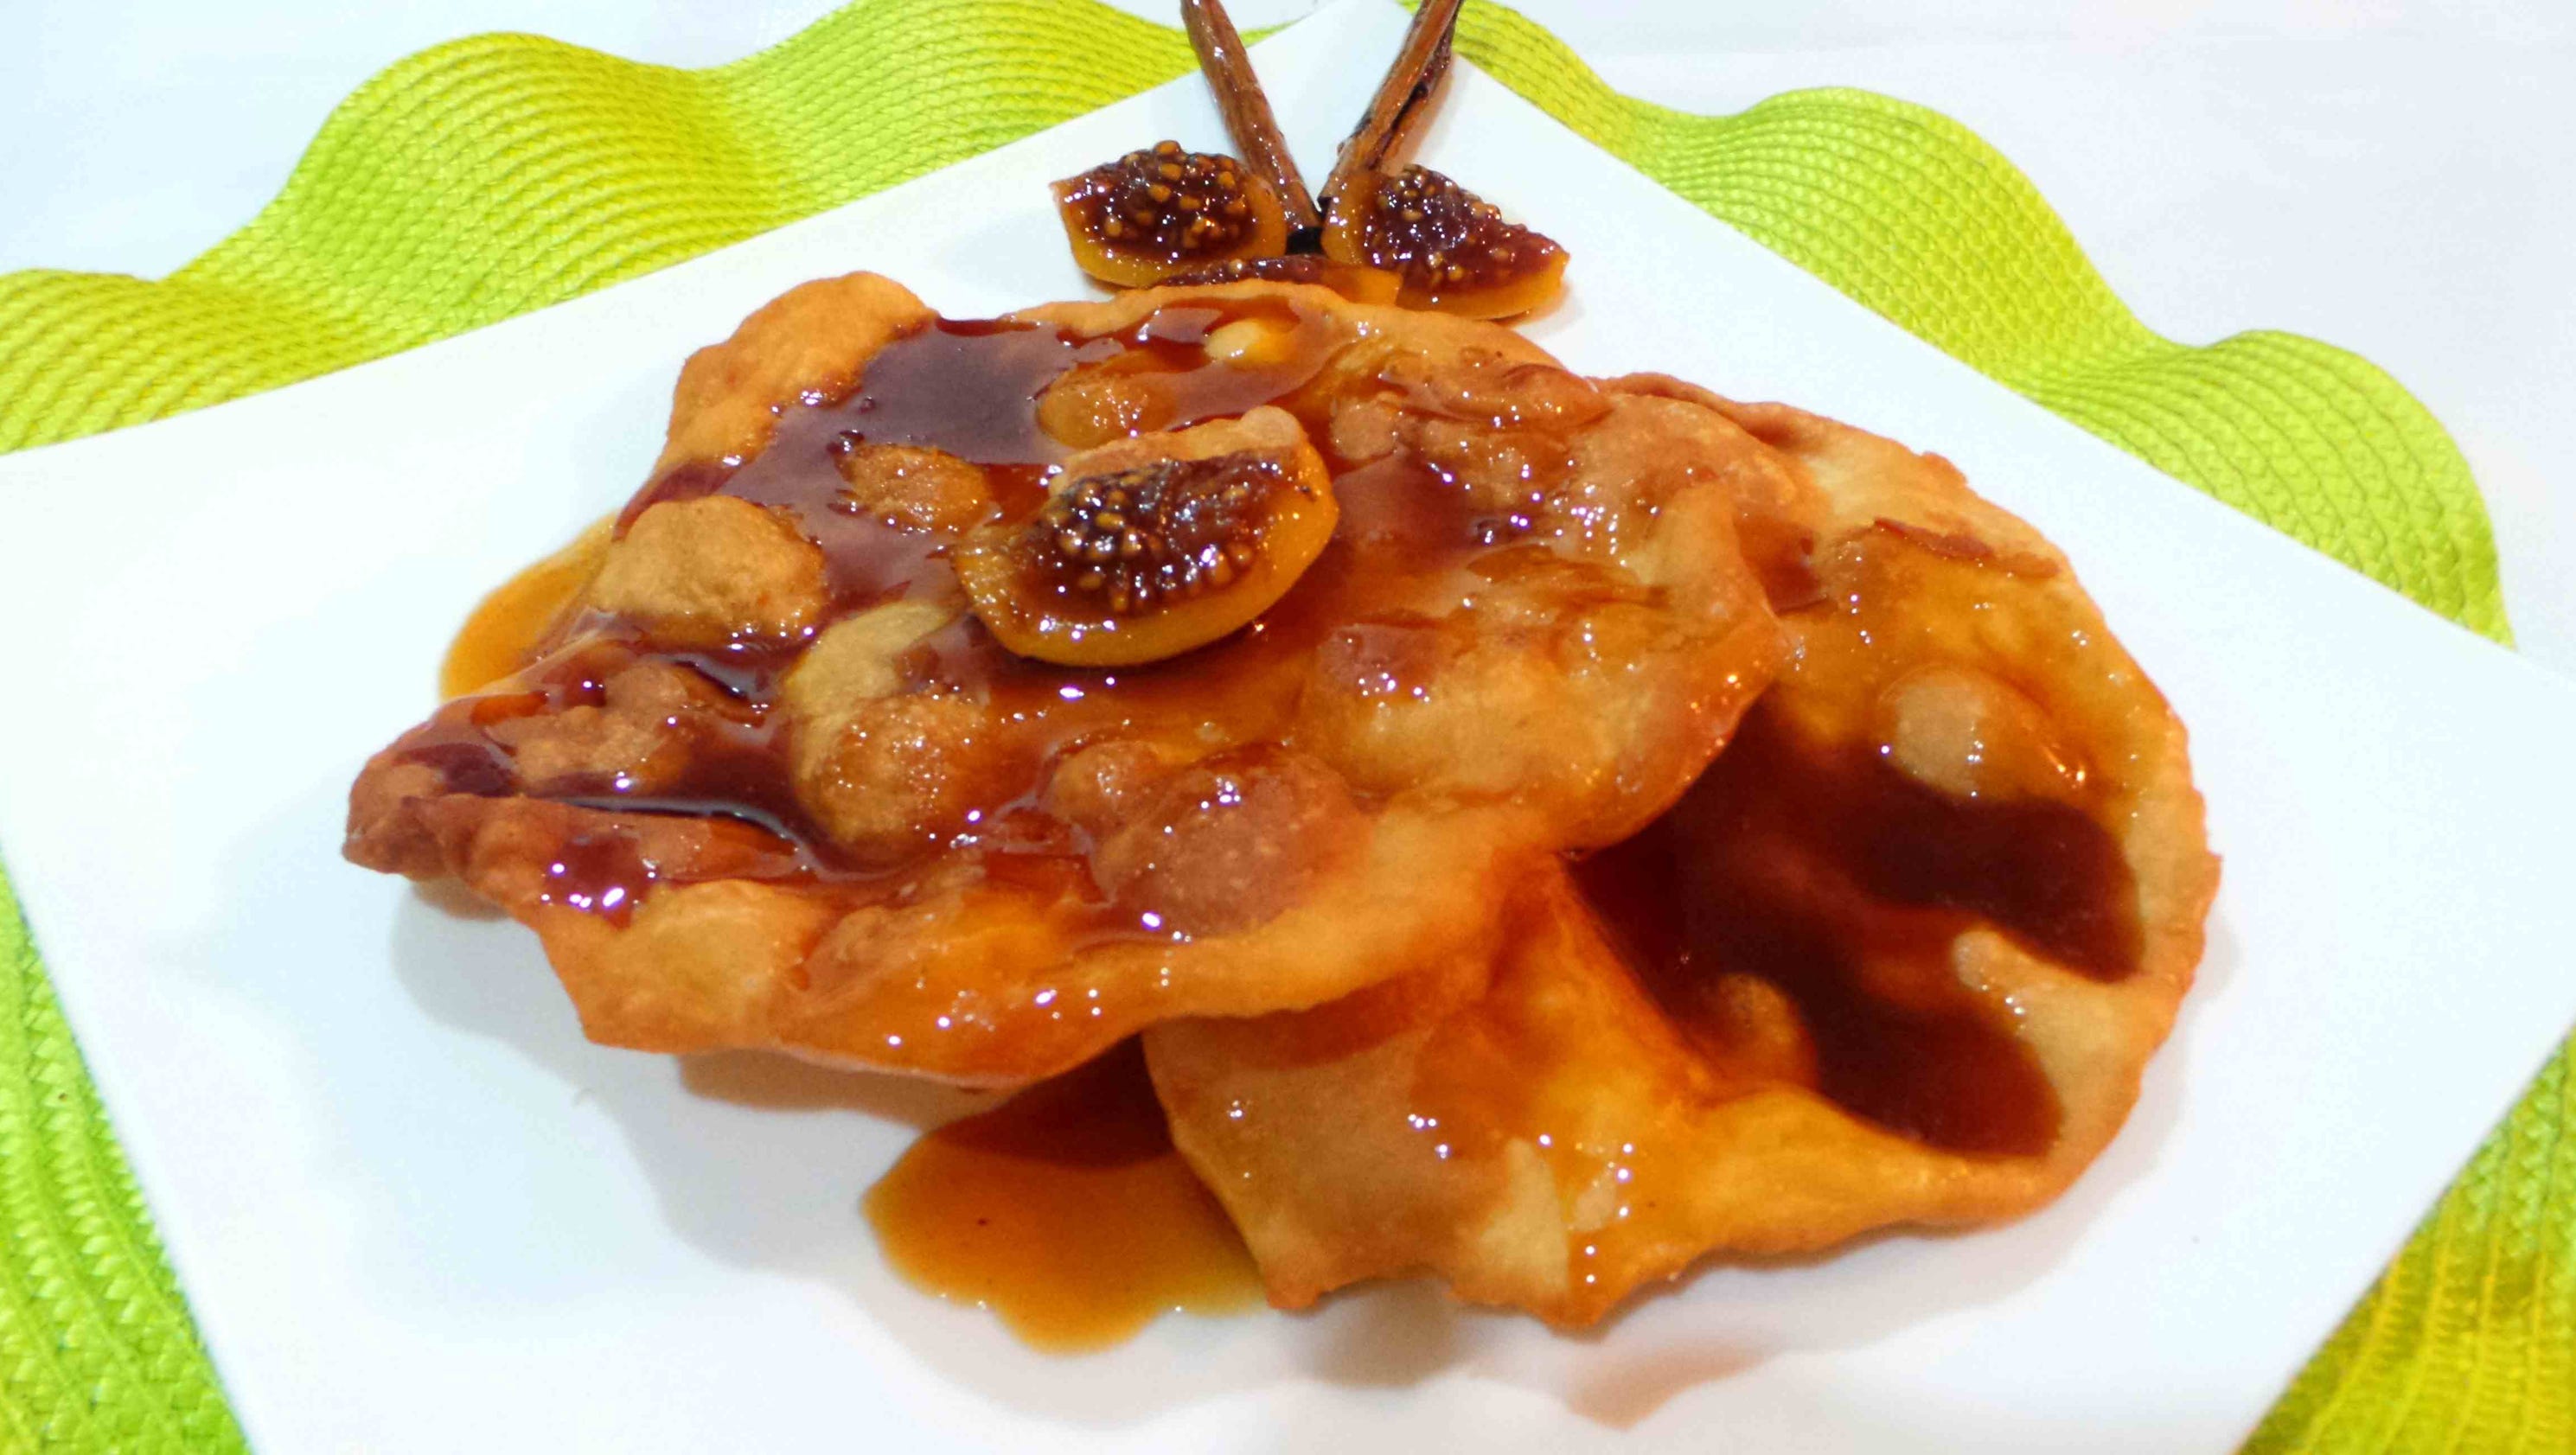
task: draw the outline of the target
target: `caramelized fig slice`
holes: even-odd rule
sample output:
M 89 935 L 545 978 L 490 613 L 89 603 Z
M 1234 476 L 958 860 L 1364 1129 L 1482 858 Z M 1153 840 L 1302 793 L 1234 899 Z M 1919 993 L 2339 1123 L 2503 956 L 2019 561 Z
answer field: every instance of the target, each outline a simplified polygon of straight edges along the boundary
M 1281 204 L 1269 184 L 1232 156 L 1185 152 L 1175 141 L 1164 140 L 1150 150 L 1135 151 L 1051 187 L 1078 265 L 1092 277 L 1116 286 L 1147 286 L 1179 271 L 1234 259 L 1276 255 L 1286 248 L 1287 226 Z
M 1323 253 L 1333 261 L 1394 271 L 1401 279 L 1399 305 L 1481 318 L 1500 318 L 1528 312 L 1552 298 L 1559 288 L 1568 255 L 1553 240 L 1502 217 L 1498 210 L 1441 173 L 1410 165 L 1397 173 L 1381 174 L 1336 198 L 1322 238 Z
M 1281 597 L 1324 549 L 1339 515 L 1329 476 L 1298 422 L 1283 410 L 1264 405 L 1237 419 L 1117 441 L 1074 457 L 1037 515 L 1016 525 L 992 525 L 972 535 L 952 559 L 977 616 L 1005 647 L 1022 656 L 1075 666 L 1120 666 L 1164 659 L 1219 639 L 1250 622 Z

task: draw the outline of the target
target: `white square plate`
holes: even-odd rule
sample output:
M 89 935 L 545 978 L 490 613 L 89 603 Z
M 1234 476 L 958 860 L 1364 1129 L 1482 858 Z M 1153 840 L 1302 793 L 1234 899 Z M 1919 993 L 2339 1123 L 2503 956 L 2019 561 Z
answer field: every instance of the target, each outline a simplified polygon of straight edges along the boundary
M 898 277 L 952 316 L 1080 294 L 1041 184 L 1163 134 L 1215 145 L 1223 133 L 1194 77 L 823 217 L 576 302 L 325 379 L 180 419 L 0 461 L 0 618 L 22 624 L 0 732 L 0 835 L 31 921 L 251 1440 L 260 1451 L 873 1448 L 1373 1449 L 1735 1446 L 1808 1449 L 2229 1448 L 2351 1303 L 2573 1017 L 2576 690 L 2157 473 L 1955 363 L 1686 205 L 1463 66 L 1427 157 L 1568 243 L 1573 294 L 1532 331 L 1584 372 L 1668 369 L 1739 397 L 1782 397 L 1950 455 L 1983 490 L 2055 538 L 2188 722 L 2226 876 L 2202 978 L 2126 1132 L 2068 1198 L 2017 1226 L 1964 1237 L 1886 1239 L 1814 1265 L 1714 1269 L 1584 1339 L 1454 1308 L 1417 1286 L 1340 1298 L 1310 1317 L 1168 1318 L 1125 1347 L 1075 1360 L 1028 1353 L 987 1316 L 913 1293 L 882 1266 L 856 1202 L 941 1098 L 736 1056 L 683 1063 L 587 1045 L 527 933 L 460 914 L 338 859 L 345 788 L 365 756 L 425 712 L 441 647 L 480 593 L 628 495 L 652 458 L 678 360 L 795 281 L 864 266 Z M 1262 47 L 1259 59 L 1303 156 L 1320 165 L 1393 44 L 1401 13 L 1373 4 L 1333 10 Z

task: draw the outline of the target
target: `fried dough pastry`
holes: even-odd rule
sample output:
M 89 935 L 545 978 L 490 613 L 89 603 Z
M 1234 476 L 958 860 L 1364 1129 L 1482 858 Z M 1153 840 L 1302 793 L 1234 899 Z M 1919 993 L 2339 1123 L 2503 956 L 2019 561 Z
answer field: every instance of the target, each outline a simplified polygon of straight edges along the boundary
M 1520 1307 L 1562 1327 L 1592 1323 L 1639 1285 L 1673 1277 L 1707 1253 L 1775 1254 L 1817 1249 L 1884 1225 L 1965 1225 L 2024 1213 L 2062 1191 L 2115 1134 L 2194 974 L 2216 877 L 2177 719 L 2107 630 L 2060 555 L 2026 525 L 1973 495 L 1947 462 L 1782 406 L 1738 406 L 1669 380 L 1641 377 L 1608 385 L 1612 394 L 1697 401 L 1762 443 L 1765 467 L 1736 473 L 1742 530 L 1795 644 L 1780 678 L 1690 794 L 1638 838 L 1525 879 L 1496 958 L 1438 967 L 1303 1013 L 1161 1025 L 1144 1038 L 1175 1141 L 1248 1238 L 1275 1303 L 1293 1308 L 1362 1278 L 1429 1270 L 1469 1301 Z
M 535 929 L 594 1040 L 664 1052 L 752 1046 L 981 1084 L 1013 1084 L 1067 1069 L 1149 1023 L 1309 1007 L 1432 965 L 1491 958 L 1511 863 L 1625 839 L 1666 809 L 1714 754 L 1776 667 L 1784 641 L 1737 541 L 1730 479 L 1763 450 L 1703 402 L 1595 385 L 1499 327 L 1352 303 L 1323 289 L 1262 282 L 1149 290 L 978 322 L 943 321 L 893 282 L 856 274 L 791 290 L 681 372 L 665 452 L 531 662 L 442 708 L 371 761 L 353 788 L 346 853 L 361 865 L 426 878 L 453 876 Z

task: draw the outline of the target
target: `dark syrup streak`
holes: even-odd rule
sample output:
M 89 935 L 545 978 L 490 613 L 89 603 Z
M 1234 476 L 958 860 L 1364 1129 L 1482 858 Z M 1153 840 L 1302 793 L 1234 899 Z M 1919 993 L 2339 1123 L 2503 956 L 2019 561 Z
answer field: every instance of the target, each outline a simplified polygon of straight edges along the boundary
M 1065 372 L 1130 356 L 1154 376 L 1172 430 L 1273 402 L 1291 408 L 1321 442 L 1327 403 L 1299 396 L 1329 353 L 1334 331 L 1327 318 L 1272 298 L 1167 306 L 1124 334 L 1089 339 L 1048 326 L 998 321 L 939 321 L 878 353 L 848 397 L 783 403 L 770 443 L 745 464 L 683 463 L 643 488 L 620 514 L 619 534 L 651 506 L 723 493 L 786 514 L 824 553 L 835 619 L 897 597 L 956 600 L 948 538 L 847 510 L 837 457 L 859 443 L 934 447 L 981 466 L 1005 524 L 1033 516 L 1069 450 L 1038 427 L 1037 400 Z M 523 672 L 520 692 L 449 703 L 404 746 L 408 759 L 438 767 L 453 791 L 492 796 L 524 791 L 507 752 L 481 729 L 503 717 L 599 705 L 605 681 L 622 667 L 651 658 L 685 665 L 722 690 L 732 710 L 722 721 L 690 724 L 686 771 L 648 797 L 614 783 L 545 786 L 553 800 L 619 815 L 575 831 L 556 858 L 547 898 L 623 920 L 646 883 L 732 877 L 834 883 L 865 899 L 900 893 L 908 872 L 851 864 L 798 804 L 776 708 L 781 680 L 811 640 L 740 640 L 714 650 L 661 649 L 623 622 L 593 618 L 565 633 L 577 645 Z M 1264 619 L 1233 638 L 1164 663 L 1106 670 L 1061 667 L 1012 657 L 970 616 L 934 633 L 900 663 L 916 687 L 970 695 L 1026 747 L 1027 779 L 989 805 L 965 839 L 923 847 L 976 849 L 990 878 L 1059 881 L 1069 872 L 1087 881 L 1080 836 L 1038 810 L 1039 770 L 1066 746 L 1145 720 L 1195 715 L 1237 743 L 1272 737 L 1293 707 L 1299 657 L 1364 601 L 1376 576 L 1341 541 Z M 1409 499 L 1387 515 L 1385 541 L 1358 547 L 1423 553 L 1417 535 L 1459 536 L 1455 514 L 1409 498 L 1450 492 L 1424 470 L 1384 464 L 1357 471 L 1344 488 Z M 655 858 L 635 824 L 656 815 L 729 822 L 723 874 Z M 1281 334 L 1267 365 L 1212 361 L 1205 343 L 1218 328 L 1256 318 Z
M 1705 1017 L 1705 988 L 1718 973 L 1748 973 L 1774 985 L 1793 1002 L 1816 1050 L 1818 1091 L 1863 1118 L 1947 1151 L 2043 1155 L 2057 1135 L 2059 1104 L 2034 1056 L 1953 978 L 1948 959 L 1959 934 L 1984 924 L 2091 978 L 2112 982 L 2136 971 L 2140 949 L 2134 882 L 2114 838 L 2082 810 L 2060 804 L 1955 799 L 1908 779 L 1865 743 L 1828 748 L 1802 742 L 1765 703 L 1683 801 L 1642 835 L 1579 864 L 1578 879 L 1644 985 L 1684 1028 Z
M 787 403 L 770 446 L 744 466 L 681 465 L 638 493 L 623 521 L 660 502 L 723 493 L 786 512 L 825 552 L 838 615 L 905 594 L 955 598 L 944 538 L 844 510 L 836 454 L 859 442 L 939 447 L 985 467 L 1005 522 L 1033 514 L 1066 450 L 1037 427 L 1036 400 L 1064 371 L 1136 354 L 1162 390 L 1173 429 L 1273 402 L 1299 415 L 1335 477 L 1343 522 L 1323 555 L 1265 617 L 1224 642 L 1151 666 L 1091 671 L 1020 660 L 965 616 L 909 652 L 901 665 L 917 686 L 970 694 L 1024 744 L 1029 778 L 991 804 L 966 838 L 924 850 L 973 849 L 989 876 L 1032 885 L 1089 884 L 1081 838 L 1039 809 L 1039 770 L 1067 746 L 1144 721 L 1198 720 L 1234 744 L 1275 738 L 1292 710 L 1307 659 L 1320 651 L 1375 670 L 1401 692 L 1426 625 L 1386 609 L 1385 583 L 1455 564 L 1464 590 L 1510 532 L 1469 509 L 1458 483 L 1401 454 L 1364 464 L 1331 455 L 1327 400 L 1306 388 L 1326 355 L 1327 322 L 1274 299 L 1168 307 L 1123 336 L 1087 339 L 1039 325 L 942 321 L 881 351 L 849 398 Z M 1734 744 L 1678 807 L 1638 837 L 1579 864 L 1578 878 L 1644 983 L 1685 1027 L 1700 1016 L 1711 977 L 1737 971 L 1770 981 L 1794 1002 L 1816 1049 L 1818 1090 L 1861 1116 L 1935 1146 L 1980 1153 L 2042 1153 L 2054 1137 L 2059 1108 L 2031 1055 L 1950 979 L 1946 960 L 1959 933 L 1987 923 L 2091 977 L 2113 981 L 2134 970 L 2139 950 L 2133 887 L 2115 841 L 2077 808 L 1955 801 L 1904 778 L 1872 752 L 1799 743 L 1759 705 Z M 713 652 L 660 651 L 619 623 L 591 621 L 572 634 L 583 643 L 523 674 L 521 691 L 451 702 L 404 747 L 464 794 L 527 791 L 485 728 L 507 717 L 598 704 L 613 672 L 646 657 L 682 663 L 722 689 L 730 710 L 695 732 L 682 780 L 645 799 L 610 783 L 554 791 L 560 802 L 614 811 L 569 835 L 549 877 L 549 899 L 622 920 L 646 883 L 720 877 L 833 883 L 870 899 L 901 892 L 905 874 L 847 863 L 797 804 L 774 711 L 779 681 L 806 642 L 741 642 Z M 1206 340 L 1225 324 L 1252 316 L 1288 327 L 1282 363 L 1251 367 L 1211 362 Z M 704 826 L 679 862 L 648 849 L 657 817 Z

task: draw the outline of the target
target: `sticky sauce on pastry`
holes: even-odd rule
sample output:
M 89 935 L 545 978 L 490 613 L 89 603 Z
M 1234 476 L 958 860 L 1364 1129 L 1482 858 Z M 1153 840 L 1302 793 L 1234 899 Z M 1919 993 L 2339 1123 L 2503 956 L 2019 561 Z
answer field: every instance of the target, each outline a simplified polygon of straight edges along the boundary
M 452 654 L 474 686 L 370 765 L 352 824 L 373 822 L 369 785 L 408 794 L 442 861 L 538 928 L 595 1038 L 665 1050 L 749 1043 L 995 1084 L 1055 1078 L 923 1140 L 867 1199 L 888 1254 L 917 1286 L 987 1307 L 1041 1346 L 1098 1347 L 1169 1309 L 1227 1307 L 1250 1277 L 1220 1203 L 1249 1231 L 1272 1299 L 1293 1306 L 1353 1279 L 1431 1267 L 1464 1295 L 1577 1325 L 1704 1252 L 1809 1248 L 1892 1222 L 1975 1222 L 2043 1201 L 2108 1138 L 2187 978 L 2210 881 L 2177 729 L 2045 546 L 1926 460 L 1826 423 L 1652 381 L 1587 381 L 1489 336 L 1260 284 L 988 323 L 923 319 L 868 355 L 864 377 L 775 406 L 749 458 L 679 459 L 602 534 L 494 593 Z M 1464 875 L 1457 936 L 1407 964 L 1291 995 L 1274 981 L 1301 947 L 1332 970 L 1422 917 L 1420 879 L 1362 858 L 1397 806 L 1485 801 L 1542 809 L 1547 825 L 1480 869 L 1448 839 L 1422 860 Z M 1029 618 L 1106 634 L 1162 600 L 1222 604 L 1252 552 L 1294 533 L 1270 498 L 1331 507 L 1275 592 L 1137 660 L 1051 661 L 1005 640 L 960 553 L 997 552 L 986 595 L 1032 592 Z M 1251 1001 L 1176 1009 L 1168 967 L 1083 981 L 1085 954 L 1215 944 L 1291 921 L 1311 930 L 1240 943 Z M 2076 1063 L 2070 1007 L 2121 1045 Z M 1355 918 L 1350 897 L 1373 882 L 1397 886 L 1378 919 Z M 1142 1027 L 1163 1113 L 1126 1038 Z
M 1415 979 L 1293 1015 L 1158 1025 L 1144 1039 L 1175 1141 L 1247 1234 L 1274 1302 L 1291 1308 L 1366 1279 L 1432 1271 L 1459 1296 L 1578 1328 L 1704 1257 L 1812 1251 L 1880 1227 L 1980 1224 L 2026 1211 L 2060 1192 L 2115 1134 L 2192 975 L 2216 878 L 2178 724 L 2055 555 L 2028 527 L 1972 496 L 1945 463 L 1795 410 L 1716 404 L 1778 450 L 1794 529 L 1742 533 L 1748 549 L 1795 554 L 1762 573 L 1796 645 L 1788 665 L 1691 790 L 1641 834 L 1525 880 L 1503 948 L 1480 971 Z M 1748 476 L 1747 510 L 1768 509 L 1775 493 Z
M 2135 887 L 2115 841 L 2083 810 L 2066 805 L 1956 800 L 1904 777 L 1871 748 L 1819 749 L 1758 707 L 1685 804 L 1640 836 L 1578 864 L 1575 877 L 1632 971 L 1673 1021 L 1719 1059 L 1808 1085 L 1856 1115 L 1935 1147 L 1964 1153 L 2043 1155 L 2058 1133 L 2058 1101 L 2031 1050 L 1955 979 L 1948 956 L 1961 933 L 1990 924 L 2086 974 L 2116 980 L 2136 967 Z M 1771 1004 L 1724 981 L 1749 976 L 1778 995 Z
M 490 679 L 379 754 L 352 792 L 350 857 L 409 875 L 457 874 L 537 930 L 595 1040 L 655 1050 L 780 1045 L 827 1059 L 1002 1086 L 1058 1073 L 1159 1019 L 1312 1004 L 1492 937 L 1490 864 L 1505 854 L 1601 844 L 1630 833 L 1687 782 L 1774 668 L 1780 637 L 1733 542 L 1721 475 L 1733 443 L 1705 411 L 1661 400 L 1614 400 L 1499 328 L 1356 306 L 1325 291 L 1251 282 L 982 321 L 938 320 L 880 281 L 854 277 L 794 292 L 689 365 L 665 465 L 628 506 L 574 606 L 549 614 L 552 572 L 519 583 L 467 634 Z M 844 304 L 877 310 L 857 364 L 818 345 Z M 980 551 L 1002 567 L 976 583 L 962 565 Z M 749 388 L 786 391 L 777 404 L 742 408 Z

